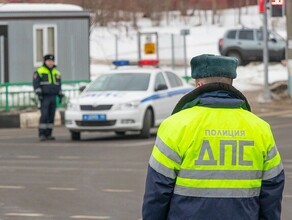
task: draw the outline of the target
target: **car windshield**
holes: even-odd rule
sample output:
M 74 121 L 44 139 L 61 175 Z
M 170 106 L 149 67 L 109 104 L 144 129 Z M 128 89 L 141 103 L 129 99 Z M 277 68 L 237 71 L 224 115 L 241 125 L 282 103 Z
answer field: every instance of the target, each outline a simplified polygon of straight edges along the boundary
M 282 41 L 285 39 L 283 37 L 278 34 L 274 32 L 270 32 L 272 31 L 268 32 L 268 38 L 271 39 L 277 39 L 275 40 L 279 41 L 277 40 Z M 258 30 L 257 32 L 258 40 L 263 41 L 263 32 L 262 30 Z
M 89 87 L 86 91 L 146 91 L 148 88 L 150 77 L 150 73 L 117 73 L 115 74 L 104 74 L 98 77 Z
M 281 40 L 280 41 L 282 40 L 283 42 L 284 38 L 275 32 L 270 32 L 269 35 L 270 33 L 269 38 L 271 39 Z

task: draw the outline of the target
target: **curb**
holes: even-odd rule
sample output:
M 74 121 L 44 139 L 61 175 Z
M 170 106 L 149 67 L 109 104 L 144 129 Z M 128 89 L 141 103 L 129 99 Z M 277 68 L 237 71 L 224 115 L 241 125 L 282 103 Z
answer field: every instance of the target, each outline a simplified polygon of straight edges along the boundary
M 19 128 L 20 126 L 20 115 L 18 114 L 8 114 L 4 113 L 6 114 L 0 114 L 0 128 Z
M 40 112 L 41 111 L 36 111 L 34 112 L 14 113 L 6 113 L 0 114 L 0 128 L 37 128 L 39 124 Z M 54 126 L 59 126 L 64 125 L 65 120 L 64 117 L 64 111 L 56 110 L 54 124 Z

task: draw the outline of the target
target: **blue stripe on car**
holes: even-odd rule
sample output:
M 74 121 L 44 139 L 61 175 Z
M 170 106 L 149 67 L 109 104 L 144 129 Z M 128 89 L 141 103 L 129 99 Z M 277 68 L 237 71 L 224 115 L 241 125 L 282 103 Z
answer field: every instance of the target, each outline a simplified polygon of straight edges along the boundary
M 165 92 L 167 93 L 154 94 L 145 98 L 141 100 L 141 103 L 154 100 L 168 97 L 176 95 L 184 94 L 191 91 L 192 90 L 194 89 L 190 88 L 183 88 L 185 89 L 181 89 L 172 91 Z

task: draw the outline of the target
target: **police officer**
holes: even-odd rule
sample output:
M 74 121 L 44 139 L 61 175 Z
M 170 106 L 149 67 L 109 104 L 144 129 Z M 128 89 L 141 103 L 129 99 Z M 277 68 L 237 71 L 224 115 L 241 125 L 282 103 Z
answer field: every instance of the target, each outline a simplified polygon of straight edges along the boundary
M 270 220 L 281 220 L 281 203 L 284 184 L 284 172 L 279 152 L 273 137 L 269 124 L 252 113 L 247 100 L 243 94 L 232 86 L 233 79 L 237 77 L 236 70 L 238 61 L 234 58 L 204 54 L 194 57 L 191 61 L 192 76 L 195 80 L 196 89 L 185 95 L 177 104 L 172 115 L 163 122 L 159 127 L 156 140 L 149 163 L 142 212 L 143 220 L 187 220 L 196 219 L 203 220 L 207 219 L 226 220 L 257 220 L 261 219 Z
M 63 96 L 61 90 L 61 76 L 60 72 L 56 68 L 55 63 L 55 59 L 54 55 L 49 54 L 44 56 L 44 62 L 42 66 L 37 69 L 34 73 L 33 78 L 33 84 L 34 90 L 40 102 L 40 107 L 41 115 L 39 123 L 39 137 L 40 141 L 51 140 L 56 139 L 52 135 L 52 131 L 54 123 L 55 112 L 56 108 L 56 97 L 59 96 L 61 100 Z

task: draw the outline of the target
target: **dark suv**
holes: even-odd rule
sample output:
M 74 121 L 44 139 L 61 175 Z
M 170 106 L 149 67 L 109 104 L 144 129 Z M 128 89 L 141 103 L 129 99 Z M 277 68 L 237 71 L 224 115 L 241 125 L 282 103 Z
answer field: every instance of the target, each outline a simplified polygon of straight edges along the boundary
M 223 38 L 219 39 L 219 51 L 221 55 L 223 55 L 237 58 L 240 65 L 244 65 L 251 61 L 263 61 L 263 49 L 264 45 L 263 38 L 263 29 L 248 29 L 244 28 L 242 29 L 235 29 L 229 30 L 225 33 Z M 279 35 L 273 32 L 269 31 L 268 36 L 269 60 L 272 61 L 280 61 L 285 59 L 285 55 L 286 41 Z

